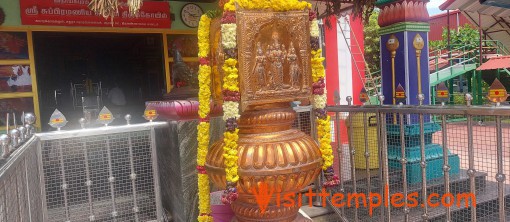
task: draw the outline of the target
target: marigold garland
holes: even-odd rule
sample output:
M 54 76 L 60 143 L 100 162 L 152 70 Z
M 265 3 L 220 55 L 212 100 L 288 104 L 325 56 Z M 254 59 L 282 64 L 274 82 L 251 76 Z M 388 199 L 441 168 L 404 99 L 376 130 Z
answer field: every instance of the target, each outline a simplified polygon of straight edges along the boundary
M 209 38 L 210 30 L 211 18 L 206 14 L 205 14 L 201 16 L 201 18 L 199 24 L 197 36 L 198 36 L 198 51 L 199 49 L 198 57 L 201 58 L 206 58 L 209 56 L 210 50 L 210 43 Z
M 199 68 L 198 72 L 199 88 L 199 114 L 200 118 L 205 118 L 209 115 L 210 111 L 210 102 L 211 92 L 210 88 L 211 84 L 211 73 L 212 71 L 210 66 L 208 65 L 200 65 Z
M 198 188 L 199 196 L 199 214 L 198 218 L 197 218 L 199 222 L 213 222 L 213 219 L 211 215 L 210 216 L 211 211 L 210 204 L 210 191 L 209 178 L 207 174 L 198 174 L 198 182 L 199 190 Z
M 239 140 L 237 120 L 240 118 L 239 111 L 239 102 L 240 98 L 237 63 L 237 53 L 232 53 L 237 51 L 237 33 L 236 16 L 233 12 L 235 7 L 231 8 L 233 5 L 232 1 L 225 4 L 225 11 L 223 14 L 221 21 L 221 36 L 223 49 L 226 56 L 223 67 L 222 68 L 224 72 L 223 85 L 223 111 L 224 115 L 223 118 L 226 122 L 226 130 L 224 133 L 224 155 L 223 153 L 226 178 L 226 189 L 222 196 L 222 202 L 225 204 L 229 204 L 236 200 L 238 196 L 237 189 L 237 183 L 239 179 L 237 162 L 238 158 L 238 138 Z
M 334 158 L 331 143 L 331 133 L 330 118 L 326 111 L 327 93 L 325 86 L 325 69 L 323 65 L 324 58 L 323 58 L 318 39 L 320 34 L 318 22 L 315 13 L 311 12 L 309 13 L 310 19 L 310 33 L 311 41 L 310 43 L 312 47 L 311 55 L 312 78 L 313 82 L 312 86 L 313 90 L 313 99 L 312 104 L 315 110 L 317 118 L 316 122 L 318 134 L 319 146 L 323 160 L 323 164 L 322 168 L 327 181 L 322 185 L 325 187 L 331 187 L 339 184 L 339 179 L 337 175 L 336 176 L 332 167 Z
M 311 9 L 312 5 L 309 3 L 305 1 L 297 0 L 237 0 L 237 2 L 241 8 L 253 10 L 268 9 L 270 9 L 274 11 L 283 11 L 300 10 Z
M 209 39 L 211 18 L 208 13 L 201 16 L 198 31 L 198 43 L 200 63 L 198 74 L 199 86 L 199 109 L 198 113 L 201 121 L 197 127 L 197 139 L 198 141 L 197 156 L 198 186 L 199 204 L 199 215 L 197 219 L 200 222 L 213 222 L 210 205 L 210 191 L 209 178 L 205 169 L 206 158 L 209 146 L 210 138 L 209 134 L 210 126 L 208 119 L 210 111 L 211 83 L 211 68 L 209 65 L 208 57 L 210 52 Z
M 242 8 L 252 10 L 262 10 L 264 9 L 276 11 L 286 11 L 312 9 L 312 4 L 305 1 L 297 0 L 231 0 L 224 5 L 224 10 L 232 12 L 236 10 L 235 2 Z
M 322 167 L 324 171 L 325 170 L 333 164 L 333 154 L 331 144 L 331 137 L 330 116 L 328 115 L 327 114 L 325 119 L 319 118 L 316 121 L 316 122 L 318 126 L 318 138 L 320 146 L 320 148 L 322 156 L 324 162 Z

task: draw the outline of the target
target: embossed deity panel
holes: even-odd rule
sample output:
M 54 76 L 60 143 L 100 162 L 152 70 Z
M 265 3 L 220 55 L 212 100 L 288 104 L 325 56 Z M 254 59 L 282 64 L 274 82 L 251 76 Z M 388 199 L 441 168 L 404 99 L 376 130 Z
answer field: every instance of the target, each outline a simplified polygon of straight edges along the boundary
M 239 10 L 236 15 L 237 19 L 238 54 L 240 78 L 241 100 L 241 111 L 256 109 L 257 106 L 278 103 L 290 102 L 298 100 L 309 100 L 311 93 L 310 40 L 309 21 L 308 12 L 302 11 L 287 12 L 245 11 Z

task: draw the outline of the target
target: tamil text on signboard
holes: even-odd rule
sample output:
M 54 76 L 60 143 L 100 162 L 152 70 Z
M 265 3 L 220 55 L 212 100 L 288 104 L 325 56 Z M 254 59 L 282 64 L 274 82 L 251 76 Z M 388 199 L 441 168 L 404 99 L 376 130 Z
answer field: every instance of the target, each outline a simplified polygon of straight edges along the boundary
M 138 14 L 134 15 L 130 14 L 128 7 L 125 3 L 120 3 L 117 15 L 113 19 L 109 18 L 107 19 L 100 15 L 95 13 L 88 8 L 89 0 L 20 0 L 21 19 L 23 25 L 37 25 L 60 26 L 78 26 L 101 27 L 134 28 L 170 28 L 171 24 L 169 2 L 161 2 L 145 1 Z

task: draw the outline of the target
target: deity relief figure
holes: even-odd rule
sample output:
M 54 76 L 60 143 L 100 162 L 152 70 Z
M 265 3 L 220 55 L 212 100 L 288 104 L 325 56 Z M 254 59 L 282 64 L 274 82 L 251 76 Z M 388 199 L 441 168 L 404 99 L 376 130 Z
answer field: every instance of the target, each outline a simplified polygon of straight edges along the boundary
M 297 57 L 295 49 L 293 44 L 292 42 L 290 43 L 289 52 L 287 56 L 287 59 L 289 63 L 290 85 L 291 84 L 292 87 L 299 86 L 299 82 L 300 70 L 297 61 L 298 57 Z
M 270 70 L 268 73 L 269 81 L 268 85 L 270 89 L 280 89 L 284 87 L 289 87 L 283 83 L 283 79 L 284 73 L 283 68 L 283 64 L 285 61 L 287 53 L 284 45 L 280 43 L 279 34 L 278 32 L 273 32 L 272 37 L 272 43 L 268 46 L 267 51 L 267 57 L 270 63 Z
M 260 42 L 257 42 L 257 49 L 256 62 L 254 70 L 254 75 L 258 77 L 257 81 L 260 88 L 259 91 L 265 88 L 266 88 L 267 81 L 266 80 L 266 75 L 264 65 L 266 60 L 266 56 L 265 56 Z

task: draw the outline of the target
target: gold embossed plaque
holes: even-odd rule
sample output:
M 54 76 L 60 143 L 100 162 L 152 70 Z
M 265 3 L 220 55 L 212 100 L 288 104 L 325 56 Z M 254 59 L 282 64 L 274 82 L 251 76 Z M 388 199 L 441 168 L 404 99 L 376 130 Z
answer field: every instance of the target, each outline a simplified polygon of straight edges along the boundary
M 256 109 L 260 105 L 265 105 L 273 103 L 290 102 L 300 100 L 309 100 L 311 92 L 310 42 L 309 29 L 309 16 L 307 12 L 303 11 L 284 12 L 280 13 L 276 12 L 239 10 L 237 14 L 238 24 L 237 32 L 238 40 L 238 56 L 240 75 L 241 105 L 241 111 Z

